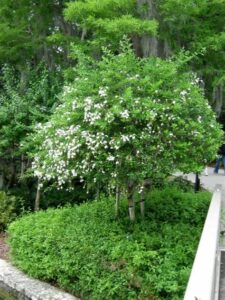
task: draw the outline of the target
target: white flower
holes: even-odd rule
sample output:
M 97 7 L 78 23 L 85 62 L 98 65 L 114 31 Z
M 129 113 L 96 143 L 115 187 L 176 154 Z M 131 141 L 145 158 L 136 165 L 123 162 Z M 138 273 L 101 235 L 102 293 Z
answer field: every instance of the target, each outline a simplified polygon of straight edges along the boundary
M 76 177 L 77 176 L 77 172 L 73 169 L 71 172 L 73 177 Z
M 42 172 L 41 172 L 37 170 L 34 171 L 34 176 L 39 177 L 37 178 L 41 178 L 43 176 Z
M 128 110 L 124 110 L 124 111 L 120 113 L 121 117 L 127 119 L 129 118 L 129 111 Z
M 129 143 L 130 139 L 129 136 L 125 135 L 121 135 L 122 141 L 124 142 L 128 141 Z
M 72 103 L 72 110 L 75 110 L 77 107 L 77 101 L 75 99 Z
M 187 95 L 187 91 L 185 90 L 184 90 L 180 92 L 180 95 L 184 97 L 185 96 Z
M 140 194 L 144 191 L 144 187 L 142 185 L 139 189 L 138 193 Z
M 99 88 L 99 92 L 98 92 L 100 97 L 106 97 L 107 95 L 107 88 L 101 87 Z
M 107 160 L 110 161 L 114 161 L 115 159 L 115 157 L 111 155 L 108 157 L 107 156 Z

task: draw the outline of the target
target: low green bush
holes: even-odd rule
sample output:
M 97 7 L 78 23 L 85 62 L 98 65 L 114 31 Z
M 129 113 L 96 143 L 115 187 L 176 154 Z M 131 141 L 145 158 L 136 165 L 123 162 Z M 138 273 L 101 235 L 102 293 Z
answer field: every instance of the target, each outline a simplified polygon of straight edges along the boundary
M 180 189 L 185 192 L 195 191 L 194 190 L 194 183 L 193 183 L 187 179 L 186 179 L 181 176 L 177 176 L 173 178 L 172 179 L 172 180 L 167 181 L 166 184 L 171 186 L 176 187 Z M 200 186 L 200 190 L 202 191 L 203 190 L 202 186 Z
M 60 190 L 53 184 L 45 184 L 41 191 L 40 208 L 42 209 L 46 209 L 50 207 L 55 208 L 60 206 L 64 206 L 70 204 L 79 204 L 83 202 L 87 199 L 87 190 L 82 183 L 75 181 L 73 183 L 73 190 L 65 190 L 67 189 Z M 23 199 L 24 211 L 34 211 L 34 205 L 36 194 L 37 185 L 37 181 L 32 178 L 23 178 L 18 185 L 14 186 L 9 189 L 10 195 L 14 195 L 17 198 Z M 91 199 L 94 198 L 94 192 L 89 189 L 88 195 Z
M 28 215 L 12 223 L 9 228 L 9 239 L 12 259 L 17 266 L 32 276 L 42 279 L 59 286 L 83 299 L 99 300 L 112 299 L 120 300 L 139 299 L 168 299 L 172 300 L 183 299 L 183 295 L 193 261 L 198 242 L 208 207 L 210 197 L 210 193 L 184 193 L 175 188 L 163 190 L 155 190 L 147 195 L 146 208 L 146 216 L 143 221 L 138 214 L 136 223 L 131 224 L 127 216 L 127 210 L 125 200 L 121 204 L 121 215 L 119 220 L 115 220 L 113 215 L 114 203 L 113 199 L 104 199 L 78 206 L 55 209 L 51 209 Z
M 10 222 L 16 218 L 17 212 L 18 203 L 17 204 L 17 199 L 15 196 L 9 195 L 2 191 L 0 191 L 0 232 L 4 230 Z M 18 199 L 18 201 L 19 203 L 20 199 Z

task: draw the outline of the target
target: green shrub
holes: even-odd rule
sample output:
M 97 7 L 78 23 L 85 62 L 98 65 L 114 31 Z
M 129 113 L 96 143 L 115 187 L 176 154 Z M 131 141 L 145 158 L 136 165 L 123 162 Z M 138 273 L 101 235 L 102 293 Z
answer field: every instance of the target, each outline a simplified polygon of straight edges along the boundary
M 78 206 L 55 209 L 51 209 L 28 215 L 12 223 L 9 228 L 11 255 L 15 264 L 30 275 L 56 284 L 83 299 L 104 300 L 119 299 L 123 300 L 136 299 L 183 299 L 183 295 L 194 257 L 209 202 L 210 193 L 183 193 L 175 188 L 171 189 L 155 190 L 147 195 L 146 212 L 146 220 L 137 219 L 136 224 L 131 224 L 126 214 L 126 204 L 124 200 L 121 205 L 121 219 L 116 221 L 113 215 L 114 203 L 113 199 L 104 199 Z
M 6 194 L 4 191 L 0 191 L 0 231 L 3 231 L 12 220 L 14 220 L 21 210 L 22 201 L 21 198 L 17 198 L 14 196 Z
M 194 190 L 194 183 L 190 181 L 189 180 L 184 178 L 181 176 L 177 176 L 174 178 L 172 178 L 172 180 L 168 182 L 167 181 L 167 186 L 169 183 L 170 187 L 171 185 L 180 189 L 185 192 L 190 192 Z M 202 190 L 202 188 L 200 185 L 200 189 Z

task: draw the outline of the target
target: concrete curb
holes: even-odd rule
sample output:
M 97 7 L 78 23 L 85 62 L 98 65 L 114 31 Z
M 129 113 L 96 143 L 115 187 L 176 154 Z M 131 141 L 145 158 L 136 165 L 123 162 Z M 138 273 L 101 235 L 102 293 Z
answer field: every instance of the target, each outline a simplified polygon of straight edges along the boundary
M 79 300 L 79 299 L 52 286 L 46 283 L 29 277 L 19 270 L 17 269 L 9 263 L 1 259 L 0 260 L 0 289 L 8 291 L 12 294 L 12 299 L 25 300 Z M 1 293 L 0 298 L 1 300 Z

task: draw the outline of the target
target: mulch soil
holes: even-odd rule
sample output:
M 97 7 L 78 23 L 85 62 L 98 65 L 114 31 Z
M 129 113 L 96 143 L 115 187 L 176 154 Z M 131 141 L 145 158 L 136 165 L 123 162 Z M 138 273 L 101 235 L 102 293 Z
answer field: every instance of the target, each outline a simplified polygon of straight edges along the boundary
M 4 259 L 7 260 L 8 258 L 9 251 L 9 247 L 6 242 L 6 234 L 4 233 L 0 233 L 0 259 Z

